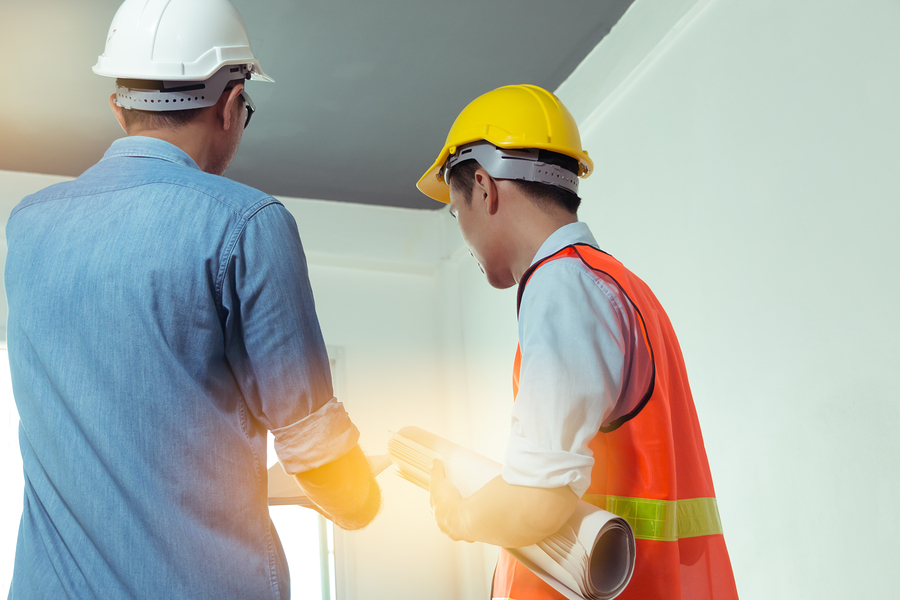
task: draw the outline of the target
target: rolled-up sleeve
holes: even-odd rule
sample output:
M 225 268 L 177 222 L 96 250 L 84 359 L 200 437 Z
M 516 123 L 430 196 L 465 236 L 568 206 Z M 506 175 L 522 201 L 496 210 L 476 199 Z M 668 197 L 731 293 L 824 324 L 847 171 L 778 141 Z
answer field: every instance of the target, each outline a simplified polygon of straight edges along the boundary
M 627 346 L 623 331 L 625 319 L 619 293 L 568 259 L 561 259 L 543 265 L 533 274 L 523 295 L 519 315 L 519 336 L 522 355 L 518 393 L 513 410 L 510 438 L 504 463 L 503 477 L 509 484 L 546 488 L 569 486 L 580 498 L 588 488 L 594 459 L 588 445 L 614 407 L 621 389 Z
M 315 412 L 295 423 L 272 431 L 275 438 L 275 450 L 283 467 L 288 474 L 300 473 L 325 464 L 335 459 L 334 453 L 339 452 L 339 456 L 350 450 L 358 441 L 359 433 L 343 406 L 336 398 L 333 398 Z
M 328 357 L 317 317 L 304 254 L 295 221 L 283 205 L 271 199 L 253 212 L 237 235 L 224 267 L 221 290 L 226 355 L 247 406 L 253 417 L 274 434 L 276 454 L 288 473 L 303 472 L 340 458 L 357 444 L 359 435 L 342 404 L 334 398 Z

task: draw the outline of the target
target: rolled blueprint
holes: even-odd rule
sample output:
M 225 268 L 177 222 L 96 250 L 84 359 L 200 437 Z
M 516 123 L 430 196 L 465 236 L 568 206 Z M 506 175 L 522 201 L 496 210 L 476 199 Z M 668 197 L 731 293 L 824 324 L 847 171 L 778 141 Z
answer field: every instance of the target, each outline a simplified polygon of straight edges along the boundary
M 614 598 L 624 590 L 632 575 L 635 557 L 635 544 L 633 532 L 626 521 L 602 509 L 580 500 L 574 513 L 558 532 L 532 546 L 505 549 L 514 557 L 552 587 L 571 600 L 606 600 Z M 444 465 L 447 478 L 456 486 L 462 497 L 468 497 L 502 472 L 502 464 L 417 427 L 405 427 L 397 433 L 391 433 L 388 444 L 388 452 L 400 476 L 424 489 L 429 490 L 431 468 L 434 459 L 440 459 Z

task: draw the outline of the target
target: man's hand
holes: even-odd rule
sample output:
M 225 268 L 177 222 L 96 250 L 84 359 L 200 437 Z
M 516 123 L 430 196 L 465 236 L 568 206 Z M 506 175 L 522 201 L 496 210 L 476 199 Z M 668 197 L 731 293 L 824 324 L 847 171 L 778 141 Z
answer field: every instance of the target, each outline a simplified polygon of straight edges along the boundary
M 443 465 L 439 460 L 434 460 L 431 474 L 431 507 L 439 529 L 455 541 L 482 542 L 502 547 L 514 548 L 532 545 L 554 533 L 565 523 L 575 510 L 578 498 L 568 486 L 557 488 L 540 488 L 510 485 L 501 476 L 497 476 L 469 497 L 463 498 L 455 487 L 445 477 Z
M 458 519 L 459 513 L 457 509 L 462 499 L 458 490 L 445 476 L 443 464 L 439 460 L 435 459 L 432 466 L 430 488 L 430 501 L 432 512 L 439 528 L 442 532 L 455 541 L 462 541 L 473 542 L 461 526 Z
M 309 498 L 316 504 L 318 512 L 340 527 L 347 530 L 355 530 L 363 528 L 373 520 L 381 506 L 380 488 L 375 480 L 369 464 L 358 444 L 346 454 L 332 462 L 312 470 L 294 475 L 297 482 Z

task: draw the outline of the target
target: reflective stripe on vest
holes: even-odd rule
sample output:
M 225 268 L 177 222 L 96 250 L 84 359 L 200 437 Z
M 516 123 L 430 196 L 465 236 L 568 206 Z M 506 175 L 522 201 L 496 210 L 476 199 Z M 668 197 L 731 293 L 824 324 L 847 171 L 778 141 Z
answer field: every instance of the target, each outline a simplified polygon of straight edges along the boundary
M 663 541 L 673 541 L 693 537 L 722 534 L 723 530 L 715 498 L 700 498 L 671 501 L 586 494 L 581 499 L 625 519 L 632 528 L 636 539 Z

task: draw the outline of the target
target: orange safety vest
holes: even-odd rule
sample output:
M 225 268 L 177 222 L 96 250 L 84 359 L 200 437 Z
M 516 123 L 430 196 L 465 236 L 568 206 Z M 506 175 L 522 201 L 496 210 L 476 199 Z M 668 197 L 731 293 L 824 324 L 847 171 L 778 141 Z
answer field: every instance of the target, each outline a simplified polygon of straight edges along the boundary
M 523 276 L 518 289 L 519 304 L 531 273 L 548 261 L 567 257 L 580 259 L 588 268 L 611 277 L 636 309 L 653 365 L 653 376 L 649 391 L 633 412 L 602 428 L 589 444 L 595 460 L 585 500 L 622 517 L 630 523 L 636 536 L 636 561 L 633 576 L 619 600 L 736 600 L 738 596 L 718 514 L 712 479 L 680 347 L 666 313 L 647 285 L 610 255 L 585 244 L 571 245 L 533 265 Z M 518 600 L 556 600 L 564 598 L 502 549 L 493 580 L 492 598 Z M 517 395 L 522 352 L 518 347 L 514 366 L 513 387 Z

